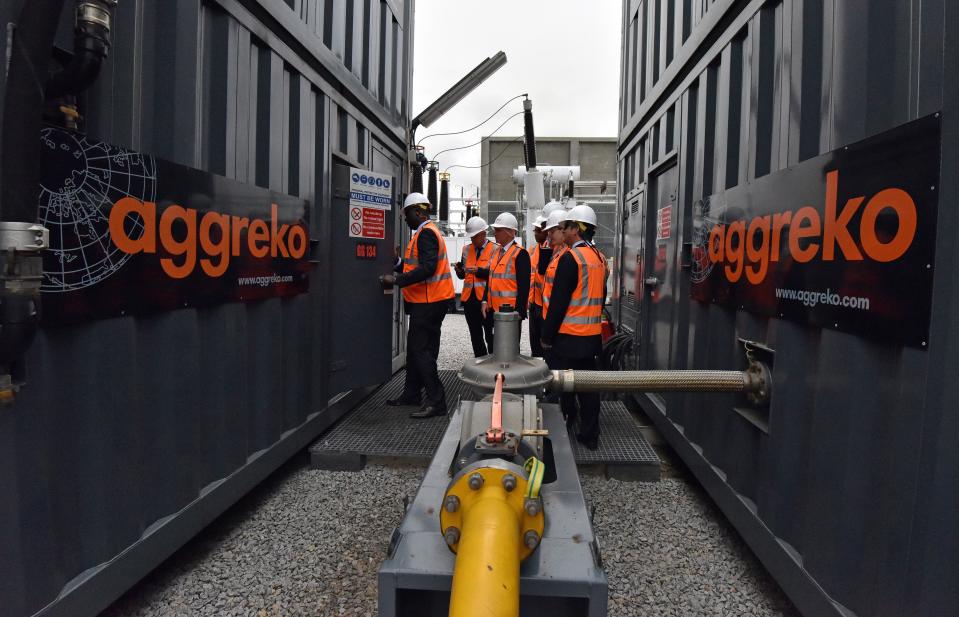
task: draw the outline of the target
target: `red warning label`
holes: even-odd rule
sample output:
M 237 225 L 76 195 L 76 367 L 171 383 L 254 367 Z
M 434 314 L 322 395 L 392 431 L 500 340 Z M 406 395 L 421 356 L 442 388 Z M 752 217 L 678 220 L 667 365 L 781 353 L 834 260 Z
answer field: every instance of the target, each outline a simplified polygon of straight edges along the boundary
M 385 219 L 386 211 L 381 209 L 368 207 L 350 206 L 349 236 L 352 237 L 378 239 L 385 239 Z

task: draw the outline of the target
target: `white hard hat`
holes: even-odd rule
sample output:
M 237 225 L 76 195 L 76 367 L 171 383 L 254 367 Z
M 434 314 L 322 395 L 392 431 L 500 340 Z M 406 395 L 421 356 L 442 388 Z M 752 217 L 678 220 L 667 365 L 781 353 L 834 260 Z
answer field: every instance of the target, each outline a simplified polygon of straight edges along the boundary
M 552 200 L 543 207 L 542 215 L 544 219 L 548 219 L 549 214 L 555 210 L 560 209 L 563 207 L 561 203 L 555 200 Z
M 410 206 L 419 205 L 426 205 L 428 209 L 430 205 L 429 199 L 421 193 L 414 192 L 407 195 L 403 206 L 404 210 Z
M 547 216 L 539 215 L 535 220 L 533 224 L 534 228 L 542 228 L 543 223 L 547 220 Z
M 471 238 L 482 232 L 487 230 L 488 225 L 482 217 L 478 216 L 473 216 L 466 223 L 466 235 Z
M 590 206 L 583 205 L 576 206 L 566 213 L 566 220 L 584 223 L 591 225 L 595 227 L 597 224 L 597 220 L 595 212 Z
M 508 228 L 518 232 L 518 223 L 516 217 L 512 214 L 508 212 L 502 212 L 494 221 L 491 227 L 498 228 Z
M 543 231 L 548 231 L 558 226 L 566 220 L 566 212 L 562 208 L 552 211 L 543 227 Z

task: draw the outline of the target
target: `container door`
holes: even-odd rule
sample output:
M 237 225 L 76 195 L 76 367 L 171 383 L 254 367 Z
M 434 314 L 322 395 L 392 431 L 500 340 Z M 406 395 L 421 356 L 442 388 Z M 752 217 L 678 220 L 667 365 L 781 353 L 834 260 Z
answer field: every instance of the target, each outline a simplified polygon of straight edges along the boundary
M 335 161 L 333 165 L 331 251 L 331 292 L 332 306 L 330 378 L 331 394 L 359 387 L 376 384 L 388 380 L 392 373 L 393 323 L 394 293 L 384 294 L 377 277 L 391 272 L 394 260 L 394 219 L 396 188 L 393 189 L 393 205 L 381 215 L 370 216 L 350 204 L 351 167 Z M 380 233 L 375 222 L 359 232 L 372 237 L 356 237 L 350 233 L 353 225 L 364 225 L 367 219 L 384 219 L 385 231 Z
M 619 323 L 634 333 L 638 333 L 640 304 L 643 296 L 643 245 L 645 216 L 645 193 L 640 191 L 631 195 L 626 201 L 624 217 L 620 274 L 620 310 Z
M 393 176 L 395 178 L 402 178 L 401 163 L 380 144 L 373 139 L 371 158 L 372 171 Z M 402 322 L 402 294 L 398 292 L 393 294 L 393 309 L 392 318 L 393 322 L 392 343 L 392 358 L 396 357 L 405 351 L 405 328 Z M 402 222 L 402 213 L 399 205 L 395 205 L 391 212 L 386 215 L 394 220 L 394 231 L 386 233 L 390 243 L 386 248 L 391 257 L 395 247 L 401 244 L 400 236 L 405 236 L 406 225 Z M 394 188 L 394 204 L 397 200 L 399 188 Z M 399 236 L 395 231 L 399 230 Z
M 669 368 L 670 347 L 674 313 L 676 309 L 675 280 L 678 274 L 675 267 L 677 239 L 676 232 L 678 181 L 678 167 L 674 164 L 667 168 L 656 171 L 649 176 L 645 232 L 645 259 L 646 267 L 640 282 L 644 289 L 644 303 L 642 309 L 642 321 L 644 325 L 644 334 L 641 350 L 645 368 Z

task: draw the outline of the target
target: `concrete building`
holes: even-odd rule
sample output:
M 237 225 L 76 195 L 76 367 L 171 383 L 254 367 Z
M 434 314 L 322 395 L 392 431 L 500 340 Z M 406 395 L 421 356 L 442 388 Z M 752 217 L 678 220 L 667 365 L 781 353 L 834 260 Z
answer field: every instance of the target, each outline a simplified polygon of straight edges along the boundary
M 592 137 L 536 137 L 537 162 L 539 166 L 581 166 L 580 181 L 576 182 L 575 195 L 580 203 L 586 203 L 596 210 L 599 222 L 597 243 L 606 255 L 612 255 L 615 226 L 617 143 L 615 138 Z M 490 222 L 499 214 L 506 211 L 515 212 L 522 226 L 524 220 L 519 204 L 523 190 L 513 181 L 513 171 L 524 164 L 522 136 L 495 136 L 485 140 L 482 145 L 480 195 L 482 215 Z M 564 187 L 556 184 L 546 187 L 546 199 L 562 197 Z

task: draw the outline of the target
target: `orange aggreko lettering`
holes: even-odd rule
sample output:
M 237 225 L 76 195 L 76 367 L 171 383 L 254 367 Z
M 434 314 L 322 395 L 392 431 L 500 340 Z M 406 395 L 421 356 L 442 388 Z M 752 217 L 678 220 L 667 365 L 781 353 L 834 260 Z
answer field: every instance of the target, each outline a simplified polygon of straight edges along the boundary
M 109 217 L 109 231 L 113 244 L 124 253 L 135 254 L 140 252 L 151 253 L 156 253 L 156 204 L 151 202 L 143 202 L 131 197 L 123 197 L 112 206 Z M 132 214 L 138 215 L 143 229 L 139 238 L 133 239 L 127 235 L 124 224 L 127 217 Z
M 250 223 L 248 235 L 248 247 L 251 254 L 255 257 L 261 258 L 266 256 L 270 250 L 268 245 L 258 245 L 262 242 L 269 242 L 270 236 L 270 231 L 264 220 L 255 219 Z
M 863 213 L 860 231 L 860 240 L 865 251 L 872 259 L 881 262 L 889 262 L 899 258 L 909 249 L 915 235 L 917 224 L 917 216 L 916 205 L 908 193 L 900 189 L 890 188 L 879 192 L 870 199 Z M 887 208 L 894 210 L 898 217 L 898 228 L 893 238 L 887 242 L 882 242 L 877 235 L 876 225 L 881 212 Z
M 786 212 L 774 214 L 772 220 L 771 249 L 770 262 L 778 262 L 781 250 L 781 233 L 783 228 L 790 223 L 792 216 L 791 210 Z
M 834 247 L 838 244 L 842 253 L 846 260 L 855 261 L 862 259 L 862 255 L 849 233 L 848 226 L 853 216 L 863 201 L 863 197 L 856 197 L 848 200 L 838 218 L 836 216 L 839 172 L 835 170 L 826 173 L 826 180 L 825 220 L 823 226 L 823 237 L 822 244 L 824 261 L 832 261 L 834 257 Z
M 723 261 L 725 257 L 724 243 L 725 233 L 726 229 L 724 225 L 715 225 L 710 232 L 708 240 L 708 257 L 712 263 L 717 263 Z
M 200 263 L 203 270 L 209 277 L 218 277 L 224 274 L 229 265 L 230 255 L 230 232 L 229 228 L 230 216 L 214 212 L 209 212 L 201 219 L 199 235 L 201 246 L 210 257 L 220 257 L 215 265 L 213 259 L 201 258 Z M 214 242 L 210 231 L 215 224 L 219 229 L 219 241 Z
M 728 231 L 725 243 L 725 255 L 727 263 L 724 268 L 726 276 L 729 281 L 734 283 L 738 281 L 742 274 L 744 266 L 745 236 L 745 221 L 739 220 L 732 223 L 728 226 Z M 734 236 L 737 238 L 734 243 Z
M 161 217 L 159 227 L 159 236 L 162 247 L 173 256 L 184 255 L 184 262 L 178 266 L 172 258 L 161 258 L 160 262 L 163 269 L 171 278 L 180 279 L 189 276 L 195 267 L 196 259 L 196 210 L 184 208 L 178 205 L 171 205 L 165 209 Z M 180 241 L 175 239 L 172 232 L 172 227 L 175 220 L 182 220 L 186 225 L 187 232 L 185 240 Z
M 750 222 L 746 239 L 746 254 L 750 262 L 757 262 L 754 269 L 752 263 L 746 266 L 746 275 L 749 282 L 753 284 L 759 284 L 765 279 L 768 269 L 770 234 L 770 215 L 755 218 Z M 756 234 L 761 236 L 760 245 L 756 246 Z
M 302 226 L 297 225 L 291 228 L 289 233 L 288 240 L 290 254 L 293 258 L 297 259 L 301 258 L 305 254 L 308 243 L 306 233 Z
M 284 257 L 289 257 L 289 253 L 284 242 L 283 238 L 290 226 L 289 224 L 283 224 L 277 232 L 278 214 L 278 208 L 277 204 L 271 204 L 270 248 L 271 256 L 276 258 L 280 254 Z
M 241 238 L 241 231 L 249 227 L 249 219 L 244 217 L 240 217 L 232 216 L 232 247 L 231 252 L 232 256 L 240 256 Z
M 801 248 L 799 241 L 804 238 L 818 237 L 821 232 L 821 223 L 819 214 L 813 207 L 805 206 L 797 211 L 793 217 L 791 229 L 789 235 L 789 244 L 790 252 L 795 261 L 802 263 L 811 261 L 819 250 L 819 244 L 811 241 L 805 249 Z M 803 222 L 808 222 L 808 226 L 804 226 Z

